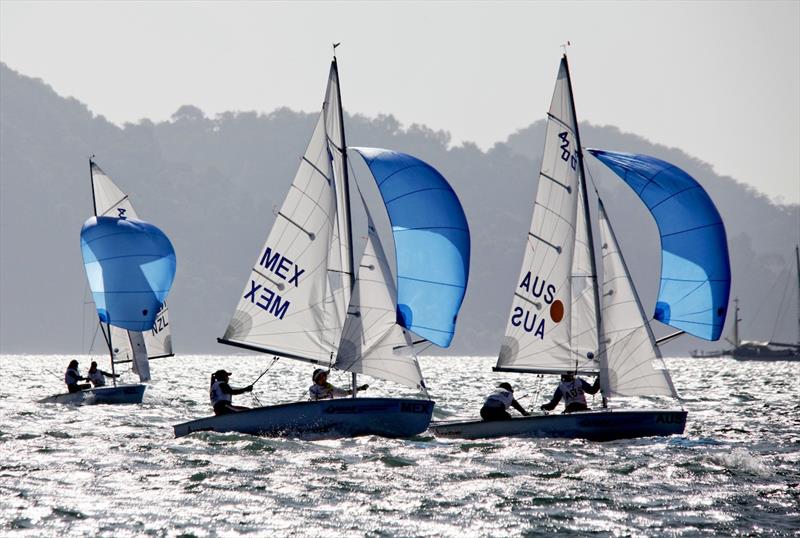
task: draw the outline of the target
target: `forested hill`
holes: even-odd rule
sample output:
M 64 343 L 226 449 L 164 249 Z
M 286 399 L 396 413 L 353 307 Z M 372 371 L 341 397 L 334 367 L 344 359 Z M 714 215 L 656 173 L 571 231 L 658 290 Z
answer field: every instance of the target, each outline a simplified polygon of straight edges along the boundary
M 273 208 L 282 202 L 317 116 L 281 108 L 270 113 L 228 112 L 210 119 L 194 106 L 183 106 L 166 122 L 143 121 L 119 127 L 92 113 L 85 104 L 58 95 L 45 83 L 0 66 L 0 349 L 4 353 L 61 353 L 86 351 L 87 339 L 84 323 L 85 278 L 79 247 L 79 229 L 93 212 L 87 158 L 94 154 L 99 164 L 128 195 L 141 217 L 158 225 L 171 237 L 178 256 L 178 276 L 169 300 L 174 343 L 178 352 L 232 353 L 233 349 L 218 346 L 214 340 L 224 332 L 252 264 L 274 219 Z M 452 147 L 447 133 L 417 125 L 403 126 L 390 115 L 374 118 L 346 115 L 348 145 L 388 147 L 414 154 L 434 165 L 450 181 L 465 206 L 472 235 L 472 259 L 469 288 L 450 354 L 493 355 L 498 351 L 516 281 L 532 209 L 544 132 L 543 104 L 537 110 L 521 109 L 519 114 L 534 123 L 484 152 L 471 143 Z M 749 339 L 796 339 L 796 298 L 787 282 L 800 227 L 799 206 L 780 206 L 731 178 L 717 176 L 709 165 L 677 149 L 660 146 L 615 128 L 581 124 L 586 146 L 650 154 L 674 163 L 693 175 L 707 188 L 725 219 L 733 264 L 734 292 L 741 300 L 744 335 Z M 589 157 L 591 176 L 603 197 L 647 310 L 652 311 L 659 273 L 658 238 L 653 220 L 628 188 Z M 357 180 L 368 200 L 376 200 L 370 177 L 353 157 Z M 670 345 L 666 352 L 679 355 L 703 343 L 687 336 Z M 135 83 L 128 98 L 136 99 Z

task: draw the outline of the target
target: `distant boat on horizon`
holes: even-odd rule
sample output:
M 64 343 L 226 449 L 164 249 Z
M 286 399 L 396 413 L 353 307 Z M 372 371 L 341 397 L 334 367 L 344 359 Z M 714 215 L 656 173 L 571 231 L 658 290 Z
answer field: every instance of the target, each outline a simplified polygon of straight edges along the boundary
M 163 232 L 153 225 L 139 219 L 128 197 L 90 157 L 89 167 L 92 190 L 94 214 L 83 226 L 81 233 L 81 246 L 87 275 L 97 311 L 99 328 L 108 349 L 112 374 L 112 386 L 95 387 L 71 393 L 60 394 L 42 399 L 38 403 L 89 403 L 116 404 L 141 403 L 146 386 L 145 382 L 151 380 L 149 359 L 174 356 L 166 299 L 175 274 L 175 253 L 170 241 Z M 131 362 L 133 372 L 138 375 L 140 383 L 118 385 L 116 379 L 116 365 Z
M 563 55 L 549 111 L 538 187 L 520 275 L 517 281 L 504 339 L 494 371 L 551 375 L 598 375 L 603 398 L 602 409 L 559 414 L 541 414 L 494 421 L 470 420 L 441 421 L 430 424 L 435 436 L 473 439 L 509 436 L 579 438 L 600 441 L 684 433 L 687 416 L 686 409 L 609 408 L 606 403 L 612 397 L 657 396 L 679 398 L 661 354 L 659 344 L 686 333 L 710 340 L 718 340 L 724 324 L 730 288 L 730 266 L 724 225 L 718 211 L 704 189 L 684 171 L 655 157 L 590 149 L 590 153 L 617 174 L 636 193 L 655 219 L 659 231 L 662 261 L 661 282 L 654 319 L 680 330 L 656 341 L 608 216 L 597 192 L 603 279 L 599 285 L 587 181 L 567 57 Z
M 789 343 L 770 341 L 741 340 L 739 323 L 743 320 L 739 317 L 739 301 L 738 297 L 734 299 L 735 311 L 732 340 L 728 340 L 734 347 L 725 350 L 707 352 L 700 350 L 693 350 L 690 355 L 694 358 L 708 358 L 731 357 L 740 361 L 800 361 L 800 246 L 796 246 L 795 250 L 796 258 L 798 314 L 798 328 L 797 343 Z

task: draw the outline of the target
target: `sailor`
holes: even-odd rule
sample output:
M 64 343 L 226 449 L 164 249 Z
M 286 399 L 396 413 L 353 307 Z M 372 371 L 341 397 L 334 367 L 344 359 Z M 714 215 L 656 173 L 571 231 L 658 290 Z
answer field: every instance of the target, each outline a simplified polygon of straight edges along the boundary
M 80 375 L 78 368 L 79 364 L 77 360 L 72 360 L 69 364 L 67 370 L 66 370 L 64 379 L 69 393 L 74 393 L 82 390 L 91 388 L 91 384 L 78 384 L 79 381 L 83 380 L 88 381 L 89 379 Z
M 221 415 L 243 411 L 249 409 L 248 407 L 232 405 L 232 396 L 250 392 L 254 389 L 252 385 L 242 388 L 236 389 L 232 388 L 228 383 L 231 373 L 221 369 L 212 374 L 211 379 L 210 394 L 210 398 L 214 411 L 215 415 Z
M 314 370 L 312 377 L 313 383 L 309 388 L 309 394 L 310 400 L 314 401 L 346 396 L 352 395 L 352 390 L 347 390 L 336 387 L 326 381 L 329 371 L 324 369 L 319 368 Z M 369 385 L 365 384 L 358 387 L 358 391 L 362 391 L 368 389 Z
M 102 371 L 97 368 L 97 361 L 92 361 L 90 368 L 88 372 L 88 380 L 90 380 L 94 387 L 100 387 L 105 386 L 105 380 L 106 376 L 117 378 L 121 377 L 117 374 L 109 373 Z
M 563 396 L 565 405 L 565 413 L 589 410 L 584 393 L 595 394 L 600 390 L 599 377 L 595 379 L 595 383 L 591 385 L 587 382 L 571 373 L 566 373 L 561 375 L 561 381 L 556 389 L 551 401 L 545 404 L 541 405 L 541 409 L 547 411 L 552 411 L 558 404 Z
M 481 417 L 486 421 L 509 420 L 512 418 L 507 409 L 512 406 L 524 416 L 529 416 L 529 414 L 519 403 L 513 396 L 513 388 L 507 381 L 499 384 L 496 390 L 488 396 L 480 412 Z

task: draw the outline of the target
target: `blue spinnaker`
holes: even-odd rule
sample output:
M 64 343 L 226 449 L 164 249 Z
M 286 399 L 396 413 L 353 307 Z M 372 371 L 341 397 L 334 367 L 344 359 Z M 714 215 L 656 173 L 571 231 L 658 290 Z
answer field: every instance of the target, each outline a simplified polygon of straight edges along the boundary
M 731 274 L 726 234 L 721 217 L 710 197 L 694 179 L 682 170 L 664 161 L 647 155 L 620 153 L 590 149 L 589 152 L 609 167 L 629 185 L 649 209 L 655 220 L 660 233 L 662 253 L 661 284 L 653 318 L 706 340 L 718 340 L 722 332 L 726 316 L 730 290 Z
M 407 154 L 376 148 L 352 148 L 363 157 L 376 181 L 391 221 L 395 243 L 398 294 L 397 323 L 441 347 L 449 346 L 453 337 L 457 315 L 465 293 L 468 279 L 470 256 L 470 234 L 465 214 L 457 196 L 443 176 L 428 164 Z
M 140 220 L 109 217 L 92 217 L 85 222 L 81 231 L 81 248 L 86 272 L 100 321 L 128 330 L 143 331 L 151 330 L 159 310 L 166 299 L 175 275 L 176 261 L 174 250 L 169 240 L 161 230 L 151 224 Z

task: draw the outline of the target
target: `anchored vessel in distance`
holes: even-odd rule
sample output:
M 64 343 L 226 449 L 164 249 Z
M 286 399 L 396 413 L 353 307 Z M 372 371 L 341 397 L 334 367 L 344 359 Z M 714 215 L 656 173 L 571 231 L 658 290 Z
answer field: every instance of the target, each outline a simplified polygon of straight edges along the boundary
M 546 374 L 599 375 L 604 409 L 557 415 L 538 415 L 502 421 L 449 421 L 432 423 L 431 430 L 439 437 L 478 438 L 516 435 L 604 440 L 683 433 L 688 412 L 681 409 L 608 409 L 607 399 L 619 396 L 661 396 L 678 397 L 643 309 L 602 201 L 597 195 L 603 279 L 599 284 L 589 197 L 567 59 L 564 54 L 550 107 L 538 189 L 521 272 L 515 290 L 510 315 L 495 371 Z M 709 197 L 696 181 L 678 168 L 653 157 L 595 150 L 588 151 L 607 165 L 633 189 L 654 216 L 661 238 L 662 257 L 661 284 L 654 318 L 681 330 L 662 341 L 686 332 L 710 340 L 718 339 L 724 323 L 730 286 L 730 271 L 724 224 Z
M 89 163 L 93 197 L 94 216 L 87 220 L 81 231 L 81 247 L 87 276 L 98 315 L 99 328 L 108 347 L 112 370 L 115 374 L 117 364 L 130 362 L 141 383 L 118 386 L 114 377 L 112 386 L 90 388 L 78 392 L 55 395 L 44 399 L 39 403 L 141 403 L 146 386 L 142 383 L 150 380 L 149 359 L 173 355 L 166 298 L 175 276 L 176 260 L 174 250 L 169 240 L 161 230 L 149 223 L 139 220 L 127 195 L 120 190 L 100 167 L 90 159 Z
M 365 374 L 427 392 L 409 331 L 443 348 L 449 345 L 455 329 L 455 320 L 465 292 L 469 267 L 469 232 L 462 207 L 446 180 L 431 166 L 409 155 L 377 148 L 349 148 L 361 154 L 377 183 L 392 225 L 395 244 L 397 282 L 393 279 L 388 260 L 365 203 L 369 232 L 361 262 L 355 266 L 348 164 L 337 64 L 335 55 L 330 68 L 324 103 L 310 141 L 272 229 L 253 266 L 233 316 L 220 343 L 352 373 L 352 398 L 296 402 L 260 407 L 244 411 L 199 419 L 174 426 L 176 438 L 198 431 L 235 432 L 273 436 L 310 434 L 327 437 L 350 437 L 364 435 L 409 437 L 427 430 L 435 403 L 428 399 L 358 397 L 357 373 Z
M 691 354 L 693 358 L 713 358 L 730 356 L 739 361 L 800 361 L 800 247 L 795 246 L 795 262 L 797 282 L 796 296 L 798 312 L 797 343 L 792 343 L 769 341 L 740 340 L 740 331 L 739 324 L 742 320 L 739 316 L 739 298 L 734 299 L 735 307 L 734 325 L 732 339 L 725 339 L 733 345 L 733 348 L 710 352 L 694 351 Z M 777 315 L 783 315 L 780 311 Z

